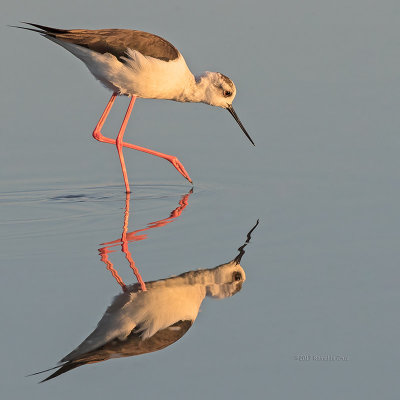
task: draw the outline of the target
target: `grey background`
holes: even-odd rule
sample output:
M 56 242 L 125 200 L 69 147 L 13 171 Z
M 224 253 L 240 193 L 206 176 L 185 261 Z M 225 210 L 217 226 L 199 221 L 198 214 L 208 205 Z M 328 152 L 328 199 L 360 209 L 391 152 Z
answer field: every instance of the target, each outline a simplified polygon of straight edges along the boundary
M 267 1 L 141 2 L 131 1 L 3 1 L 0 19 L 1 62 L 0 231 L 1 271 L 1 395 L 6 399 L 103 398 L 129 396 L 144 398 L 210 398 L 337 399 L 398 398 L 399 320 L 399 125 L 399 33 L 400 5 L 398 1 Z M 145 280 L 157 279 L 196 268 L 216 266 L 234 257 L 249 228 L 260 218 L 260 224 L 242 262 L 248 278 L 240 294 L 222 301 L 206 300 L 194 326 L 182 340 L 162 352 L 82 367 L 49 383 L 36 386 L 37 377 L 25 378 L 25 374 L 49 367 L 76 346 L 92 330 L 118 289 L 96 253 L 100 244 L 120 237 L 125 198 L 115 149 L 92 140 L 91 133 L 110 95 L 97 83 L 78 59 L 36 34 L 6 27 L 24 20 L 66 28 L 134 28 L 156 33 L 168 39 L 181 50 L 193 72 L 208 70 L 223 72 L 235 81 L 238 91 L 234 107 L 257 145 L 254 149 L 226 111 L 206 106 L 138 99 L 125 138 L 134 143 L 179 156 L 196 185 L 183 216 L 165 227 L 149 231 L 147 239 L 129 246 Z M 167 217 L 190 187 L 167 162 L 140 153 L 125 151 L 129 177 L 134 184 L 129 230 L 141 229 L 149 222 Z M 111 137 L 117 132 L 128 100 L 119 98 L 104 129 Z M 120 251 L 111 256 L 116 267 L 127 283 L 134 280 Z M 347 357 L 347 361 L 298 361 L 297 355 L 321 356 L 332 355 Z

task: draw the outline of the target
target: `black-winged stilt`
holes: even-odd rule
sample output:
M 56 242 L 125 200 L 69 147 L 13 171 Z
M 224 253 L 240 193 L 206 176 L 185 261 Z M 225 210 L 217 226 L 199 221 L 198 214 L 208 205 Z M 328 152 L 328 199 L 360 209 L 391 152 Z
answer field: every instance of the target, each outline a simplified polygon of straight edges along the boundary
M 193 183 L 184 167 L 177 157 L 169 155 L 128 143 L 123 142 L 123 135 L 135 101 L 137 97 L 159 99 L 165 99 L 183 102 L 200 102 L 223 108 L 229 111 L 253 145 L 255 145 L 234 110 L 232 104 L 236 94 L 236 88 L 232 80 L 220 73 L 207 71 L 197 76 L 192 74 L 180 52 L 171 43 L 156 35 L 136 30 L 116 29 L 106 29 L 94 30 L 76 29 L 70 30 L 53 28 L 37 24 L 25 23 L 36 28 L 16 27 L 38 32 L 48 39 L 63 47 L 84 62 L 90 71 L 106 88 L 110 89 L 113 93 L 100 119 L 93 132 L 94 138 L 102 142 L 116 145 L 120 161 L 125 184 L 126 192 L 130 192 L 129 183 L 122 151 L 123 147 L 139 150 L 168 160 L 188 181 Z M 116 140 L 102 135 L 101 129 L 110 111 L 117 95 L 124 95 L 132 97 L 130 102 Z

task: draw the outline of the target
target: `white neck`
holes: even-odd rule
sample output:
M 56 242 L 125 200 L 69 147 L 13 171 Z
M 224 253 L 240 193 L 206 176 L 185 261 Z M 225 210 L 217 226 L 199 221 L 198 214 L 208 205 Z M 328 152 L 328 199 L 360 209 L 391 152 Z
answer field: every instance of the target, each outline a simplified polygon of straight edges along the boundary
M 178 101 L 189 102 L 201 102 L 209 104 L 209 102 L 207 94 L 207 90 L 211 84 L 211 75 L 214 74 L 207 71 L 201 74 L 196 76 L 192 75 L 192 78 L 185 87 L 181 97 Z

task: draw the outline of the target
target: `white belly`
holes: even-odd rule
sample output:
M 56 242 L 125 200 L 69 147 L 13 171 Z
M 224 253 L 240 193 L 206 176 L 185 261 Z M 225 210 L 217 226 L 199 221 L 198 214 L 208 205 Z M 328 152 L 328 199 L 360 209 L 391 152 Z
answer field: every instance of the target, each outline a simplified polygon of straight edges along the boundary
M 105 86 L 114 92 L 123 95 L 135 95 L 139 97 L 146 98 L 168 99 L 179 101 L 185 101 L 184 90 L 194 82 L 194 77 L 188 68 L 184 59 L 181 54 L 176 60 L 170 61 L 163 61 L 155 58 L 144 56 L 139 52 L 134 50 L 128 49 L 126 58 L 124 58 L 125 63 L 120 62 L 116 57 L 109 53 L 101 54 L 80 46 L 49 37 L 49 39 L 62 46 L 84 62 L 92 74 Z

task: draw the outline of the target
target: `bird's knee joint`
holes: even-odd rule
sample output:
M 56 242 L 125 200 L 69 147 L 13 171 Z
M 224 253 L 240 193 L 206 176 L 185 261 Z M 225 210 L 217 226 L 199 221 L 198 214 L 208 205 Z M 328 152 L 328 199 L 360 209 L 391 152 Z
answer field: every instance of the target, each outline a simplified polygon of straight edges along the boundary
M 92 134 L 93 138 L 99 141 L 100 141 L 101 135 L 101 133 L 99 131 L 95 130 L 94 130 Z

